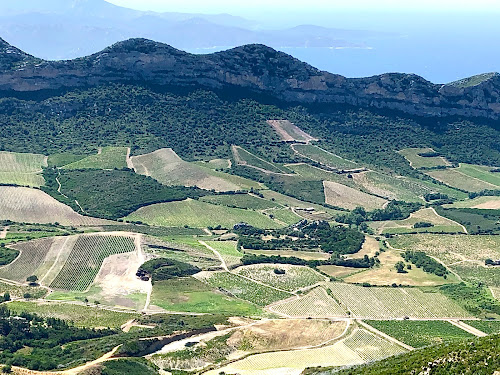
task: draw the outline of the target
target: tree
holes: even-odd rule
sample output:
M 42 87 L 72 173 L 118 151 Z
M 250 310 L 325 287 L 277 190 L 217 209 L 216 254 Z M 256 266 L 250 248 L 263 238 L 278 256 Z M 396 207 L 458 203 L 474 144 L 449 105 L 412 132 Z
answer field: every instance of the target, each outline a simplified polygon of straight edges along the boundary
M 405 265 L 404 262 L 400 261 L 396 263 L 395 266 L 394 266 L 397 271 L 397 273 L 406 273 L 405 269 Z
M 36 275 L 32 275 L 28 277 L 27 277 L 26 281 L 30 283 L 31 284 L 37 284 L 38 278 Z
M 12 369 L 11 365 L 5 365 L 2 369 L 2 373 L 12 373 Z

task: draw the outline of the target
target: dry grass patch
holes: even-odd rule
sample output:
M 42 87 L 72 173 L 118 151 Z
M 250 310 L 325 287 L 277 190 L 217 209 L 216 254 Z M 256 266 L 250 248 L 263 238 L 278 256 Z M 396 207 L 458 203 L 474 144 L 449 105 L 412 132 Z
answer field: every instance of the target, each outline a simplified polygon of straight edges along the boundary
M 282 350 L 320 345 L 339 337 L 344 331 L 346 327 L 346 321 L 317 320 L 295 319 L 284 319 L 280 320 L 268 320 L 236 331 L 228 340 L 228 344 L 245 351 L 249 352 L 273 350 Z
M 346 257 L 354 259 L 358 258 L 362 258 L 366 255 L 370 257 L 375 257 L 376 253 L 380 251 L 380 245 L 378 241 L 373 237 L 369 236 L 365 236 L 365 240 L 362 247 L 360 251 L 354 254 L 348 256 Z
M 45 224 L 58 222 L 63 225 L 76 225 L 76 226 L 113 224 L 114 222 L 80 215 L 67 206 L 48 195 L 40 190 L 21 187 L 0 186 L 0 220 L 9 220 L 17 222 L 36 223 Z
M 305 251 L 283 250 L 245 250 L 245 253 L 253 254 L 258 255 L 275 256 L 290 257 L 295 257 L 306 260 L 328 260 L 331 256 L 330 254 L 322 252 L 309 252 Z
M 388 250 L 379 254 L 380 266 L 372 269 L 365 270 L 343 279 L 345 282 L 354 283 L 369 283 L 373 285 L 384 286 L 392 285 L 394 282 L 398 285 L 419 286 L 432 286 L 441 285 L 457 281 L 456 277 L 450 275 L 445 279 L 436 275 L 427 273 L 421 269 L 414 266 L 405 273 L 397 273 L 395 266 L 396 262 L 403 261 L 403 259 L 398 251 Z
M 387 202 L 387 200 L 371 195 L 338 183 L 330 181 L 324 181 L 324 191 L 326 203 L 331 205 L 348 209 L 353 209 L 359 206 L 369 209 L 373 209 L 382 208 Z
M 449 208 L 465 208 L 488 209 L 500 209 L 500 197 L 492 196 L 483 196 L 472 199 L 473 200 L 457 201 L 452 204 L 444 205 L 444 207 Z
M 288 120 L 268 120 L 267 123 L 272 126 L 281 139 L 285 141 L 291 141 L 308 142 L 313 141 L 318 139 L 311 136 L 299 128 Z
M 432 208 L 425 208 L 410 214 L 410 217 L 404 220 L 377 222 L 371 223 L 371 227 L 380 233 L 393 233 L 391 234 L 410 232 L 434 232 L 439 233 L 446 232 L 465 233 L 464 228 L 459 223 L 441 216 Z M 414 228 L 414 225 L 420 222 L 432 223 L 433 227 L 418 228 Z
M 362 271 L 362 269 L 350 267 L 346 267 L 331 265 L 322 265 L 324 266 L 319 266 L 318 269 L 329 276 L 337 278 L 343 278 L 358 272 Z

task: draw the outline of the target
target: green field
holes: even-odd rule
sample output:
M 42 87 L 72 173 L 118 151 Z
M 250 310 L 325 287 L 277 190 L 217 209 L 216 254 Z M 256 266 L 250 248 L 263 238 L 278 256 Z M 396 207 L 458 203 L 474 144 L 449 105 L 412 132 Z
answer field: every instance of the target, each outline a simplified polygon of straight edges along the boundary
M 91 285 L 98 273 L 105 258 L 115 254 L 131 252 L 135 251 L 135 245 L 133 239 L 128 237 L 87 235 L 83 235 L 78 238 L 62 268 L 50 285 L 51 288 L 66 290 L 84 291 Z
M 456 340 L 473 338 L 473 335 L 457 327 L 446 321 L 410 321 L 406 320 L 400 321 L 390 321 L 384 320 L 382 321 L 367 321 L 368 324 L 379 330 L 412 347 L 417 348 Z
M 103 147 L 100 153 L 72 162 L 63 166 L 64 169 L 119 169 L 127 167 L 126 157 L 127 155 L 127 147 Z M 52 163 L 57 162 L 61 161 L 53 158 Z
M 467 164 L 459 164 L 461 165 L 457 168 L 441 170 L 437 170 L 426 172 L 426 174 L 452 187 L 472 192 L 476 192 L 489 189 L 494 190 L 500 188 L 500 177 L 498 174 L 490 172 L 491 167 Z
M 380 319 L 403 318 L 405 317 L 427 319 L 425 318 L 462 318 L 471 317 L 471 314 L 467 312 L 462 308 L 442 294 L 438 293 L 423 292 L 417 288 L 368 287 L 348 284 L 336 283 L 330 283 L 329 287 L 334 297 L 338 300 L 351 311 L 354 317 L 369 319 Z
M 361 166 L 351 161 L 345 159 L 326 151 L 319 147 L 312 145 L 297 144 L 292 146 L 293 149 L 301 155 L 314 161 L 332 168 L 339 169 L 350 169 L 361 168 Z
M 277 290 L 272 288 L 252 281 L 234 274 L 226 272 L 215 272 L 207 276 L 205 280 L 208 284 L 233 296 L 250 302 L 258 306 L 265 306 L 277 301 L 291 297 L 291 294 L 284 291 Z
M 500 233 L 500 209 L 483 209 L 461 208 L 456 209 L 452 208 L 444 208 L 439 206 L 435 209 L 440 215 L 460 223 L 466 227 L 469 234 L 496 234 Z
M 462 201 L 458 201 L 451 204 L 444 205 L 443 207 L 448 208 L 466 208 L 489 209 L 500 209 L 500 197 L 496 196 L 482 196 L 475 198 Z
M 17 153 L 0 151 L 0 184 L 10 184 L 23 186 L 38 187 L 44 185 L 44 180 L 41 174 L 43 168 L 47 166 L 47 159 L 44 155 L 25 153 Z
M 316 284 L 320 282 L 325 281 L 325 277 L 312 269 L 307 267 L 289 265 L 257 264 L 237 268 L 234 272 L 238 274 L 277 288 L 292 292 L 296 290 Z M 274 271 L 278 269 L 285 272 L 284 274 L 276 274 Z
M 230 267 L 241 264 L 240 260 L 244 254 L 237 250 L 237 241 L 206 241 L 207 245 L 217 250 L 217 251 L 225 261 L 227 266 Z
M 416 169 L 425 168 L 429 168 L 447 166 L 452 165 L 444 158 L 439 156 L 427 157 L 420 156 L 419 154 L 424 153 L 434 152 L 434 150 L 430 148 L 407 148 L 398 152 L 402 155 L 409 161 L 411 166 Z
M 199 200 L 209 203 L 223 205 L 228 207 L 237 208 L 257 210 L 264 210 L 272 208 L 279 207 L 279 204 L 276 203 L 269 200 L 260 198 L 256 196 L 248 194 L 233 194 L 229 195 L 216 195 L 203 197 Z
M 34 313 L 45 318 L 56 318 L 71 321 L 78 327 L 85 327 L 96 328 L 101 327 L 118 328 L 129 320 L 136 319 L 140 316 L 138 313 L 132 313 L 118 312 L 107 310 L 93 306 L 87 306 L 76 304 L 57 302 L 31 302 L 13 301 L 8 304 L 8 308 L 15 313 L 20 314 L 23 312 Z
M 231 228 L 236 224 L 240 222 L 245 222 L 253 226 L 261 228 L 279 228 L 281 225 L 261 213 L 250 210 L 241 209 L 212 204 L 195 200 L 186 200 L 184 201 L 156 204 L 149 206 L 143 207 L 126 217 L 125 220 L 134 221 L 140 221 L 150 225 L 165 226 L 181 226 L 185 225 L 199 228 L 220 226 L 227 228 Z
M 191 278 L 172 279 L 155 283 L 151 299 L 151 304 L 162 308 L 167 311 L 180 312 L 209 313 L 216 313 L 233 316 L 258 316 L 262 313 L 260 309 L 251 303 L 237 299 L 231 297 L 215 291 L 208 285 L 190 277 Z

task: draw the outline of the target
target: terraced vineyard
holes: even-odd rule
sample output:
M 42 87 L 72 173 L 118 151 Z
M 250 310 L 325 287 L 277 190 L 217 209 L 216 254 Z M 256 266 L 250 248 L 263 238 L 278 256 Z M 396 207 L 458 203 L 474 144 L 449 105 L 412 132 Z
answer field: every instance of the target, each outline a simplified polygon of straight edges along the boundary
M 346 317 L 347 315 L 346 311 L 332 298 L 328 294 L 324 288 L 319 287 L 304 295 L 297 298 L 282 302 L 272 306 L 269 308 L 271 311 L 284 316 L 297 318 L 300 317 L 324 318 L 331 317 Z
M 485 166 L 481 166 L 468 164 L 461 164 L 458 168 L 439 170 L 428 171 L 426 174 L 450 186 L 471 192 L 475 192 L 488 189 L 493 190 L 500 188 L 500 178 L 494 173 L 489 172 L 490 168 Z
M 119 169 L 127 167 L 126 157 L 127 157 L 127 147 L 104 147 L 98 154 L 92 155 L 72 163 L 63 166 L 63 169 L 112 169 L 116 168 Z
M 0 151 L 0 184 L 12 184 L 24 186 L 38 187 L 44 185 L 44 180 L 41 174 L 43 167 L 47 167 L 47 159 L 44 155 L 25 153 L 17 153 Z
M 379 330 L 410 346 L 417 348 L 440 343 L 464 339 L 473 338 L 473 335 L 457 327 L 446 321 L 410 321 L 368 321 L 367 323 Z
M 241 275 L 277 288 L 286 290 L 291 292 L 302 288 L 310 286 L 325 280 L 323 276 L 310 268 L 301 266 L 286 265 L 278 264 L 258 264 L 254 265 L 244 266 L 235 270 L 236 273 Z M 284 274 L 279 274 L 275 272 L 277 270 L 284 271 Z
M 354 317 L 368 319 L 390 319 L 407 317 L 424 319 L 441 318 L 465 318 L 472 316 L 445 296 L 439 293 L 425 293 L 416 288 L 367 287 L 348 284 L 334 283 L 330 283 L 329 287 L 336 299 L 351 312 Z
M 407 352 L 402 347 L 379 337 L 363 329 L 356 329 L 355 332 L 343 341 L 346 346 L 359 354 L 364 360 L 369 362 L 389 357 L 395 355 L 401 354 Z
M 82 235 L 77 240 L 67 260 L 59 273 L 50 285 L 51 288 L 67 290 L 84 291 L 91 285 L 98 273 L 105 258 L 111 255 L 135 251 L 135 245 L 133 239 L 129 237 L 90 235 Z
M 234 296 L 253 303 L 259 306 L 265 306 L 277 301 L 288 298 L 292 294 L 253 282 L 252 281 L 231 273 L 225 272 L 215 272 L 210 274 L 206 281 L 211 286 L 218 288 L 222 291 Z

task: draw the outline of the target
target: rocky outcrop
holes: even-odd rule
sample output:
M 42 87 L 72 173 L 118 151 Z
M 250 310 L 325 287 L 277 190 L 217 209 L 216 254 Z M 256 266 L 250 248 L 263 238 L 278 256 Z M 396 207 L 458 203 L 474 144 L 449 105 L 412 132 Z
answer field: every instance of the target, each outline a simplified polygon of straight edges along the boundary
M 319 70 L 290 56 L 262 45 L 248 45 L 209 55 L 192 55 L 173 48 L 167 45 L 144 39 L 131 39 L 116 44 L 96 54 L 83 58 L 67 61 L 42 61 L 29 56 L 0 40 L 0 91 L 3 96 L 21 92 L 27 93 L 88 87 L 114 82 L 183 87 L 218 89 L 235 88 L 255 93 L 262 93 L 282 101 L 293 103 L 343 103 L 361 107 L 387 108 L 415 115 L 437 117 L 454 115 L 500 119 L 500 75 L 496 73 L 484 75 L 445 85 L 434 84 L 418 76 L 409 74 L 385 74 L 367 78 L 351 79 Z M 4 58 L 9 53 L 16 56 L 14 63 L 3 64 Z

